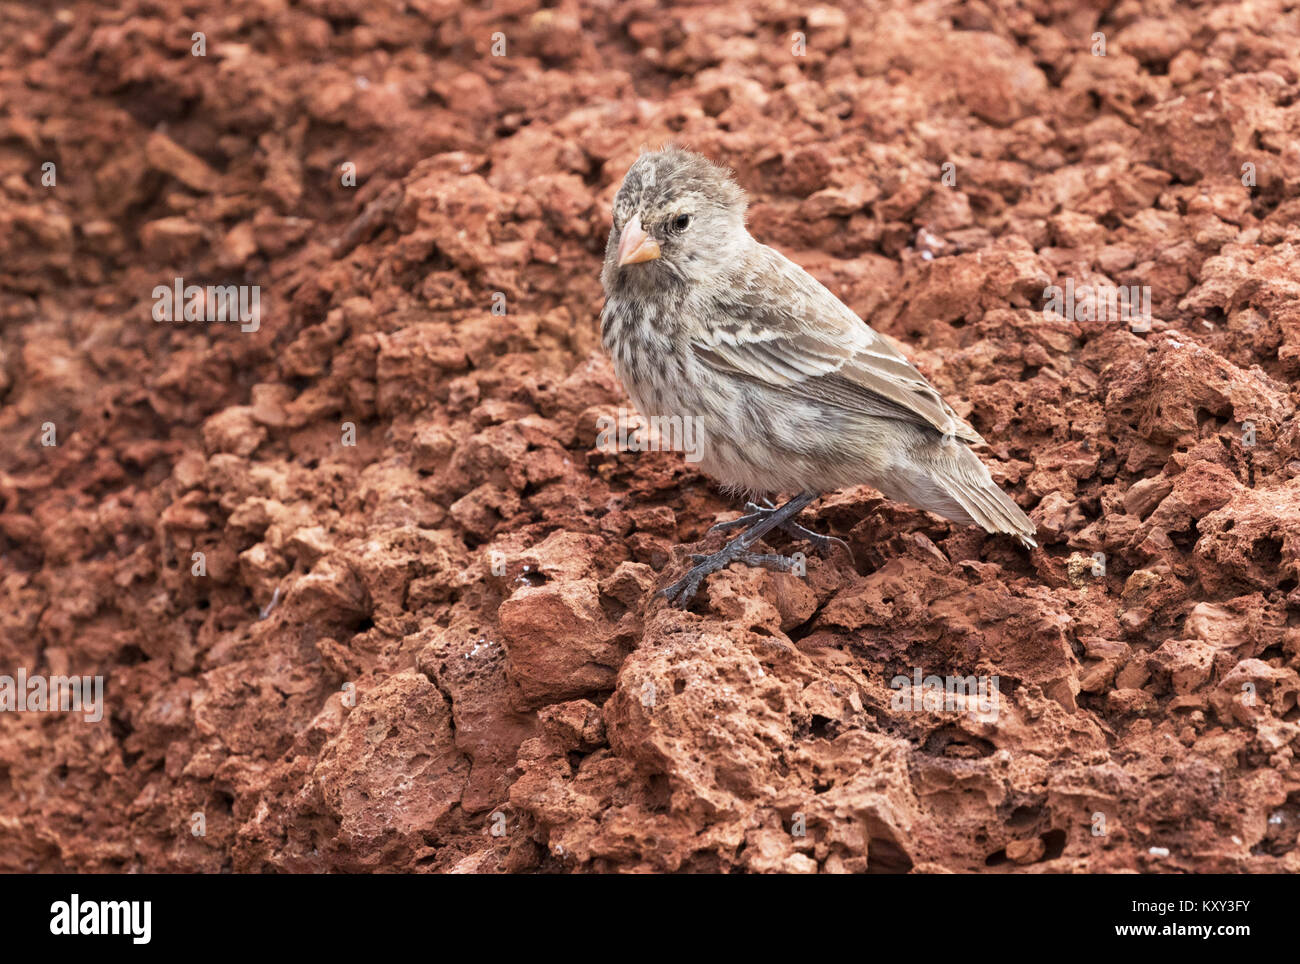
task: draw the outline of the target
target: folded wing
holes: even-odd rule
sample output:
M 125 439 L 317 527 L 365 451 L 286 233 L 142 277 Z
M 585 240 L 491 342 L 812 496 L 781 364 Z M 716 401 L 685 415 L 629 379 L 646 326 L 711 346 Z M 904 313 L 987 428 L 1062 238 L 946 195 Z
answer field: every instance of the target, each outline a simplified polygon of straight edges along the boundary
M 792 388 L 821 404 L 856 413 L 908 421 L 972 443 L 983 443 L 981 436 L 945 403 L 939 394 L 898 351 L 799 266 L 768 247 L 759 245 L 740 282 L 722 300 L 726 320 L 691 345 L 699 361 L 725 373 L 752 378 L 777 388 Z

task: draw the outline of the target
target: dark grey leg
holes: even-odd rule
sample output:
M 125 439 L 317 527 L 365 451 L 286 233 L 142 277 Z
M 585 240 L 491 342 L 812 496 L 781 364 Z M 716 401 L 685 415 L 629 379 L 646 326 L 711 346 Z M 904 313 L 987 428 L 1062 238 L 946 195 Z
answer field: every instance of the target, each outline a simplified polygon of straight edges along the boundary
M 753 513 L 759 516 L 748 529 L 729 543 L 720 551 L 711 555 L 695 555 L 691 558 L 697 563 L 683 578 L 660 593 L 674 605 L 684 609 L 690 603 L 704 578 L 726 567 L 734 561 L 777 568 L 786 571 L 793 567 L 795 561 L 779 555 L 763 555 L 751 552 L 751 547 L 770 531 L 783 525 L 816 499 L 818 494 L 814 492 L 803 492 L 779 508 Z M 724 524 L 730 528 L 740 521 Z
M 853 555 L 848 543 L 837 537 L 819 534 L 804 527 L 791 518 L 781 524 L 780 528 L 796 538 L 808 541 L 817 551 L 827 556 L 835 545 L 842 547 L 852 560 Z M 764 500 L 766 506 L 760 506 L 752 502 L 746 503 L 746 514 L 736 519 L 714 525 L 709 531 L 725 532 L 737 528 L 750 525 L 759 520 L 767 517 L 777 509 L 770 501 Z

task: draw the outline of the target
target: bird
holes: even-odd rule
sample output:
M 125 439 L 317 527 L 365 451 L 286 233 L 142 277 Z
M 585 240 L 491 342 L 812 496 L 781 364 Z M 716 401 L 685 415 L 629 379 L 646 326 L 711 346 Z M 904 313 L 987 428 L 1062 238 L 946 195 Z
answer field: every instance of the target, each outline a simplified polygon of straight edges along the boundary
M 865 483 L 888 497 L 956 522 L 1015 537 L 1027 548 L 1036 547 L 1034 523 L 994 481 L 972 446 L 987 444 L 898 350 L 801 267 L 751 235 L 746 225 L 747 196 L 728 169 L 677 145 L 642 152 L 628 170 L 612 204 L 612 222 L 600 275 L 605 298 L 601 314 L 601 340 L 620 381 L 643 419 L 692 419 L 699 449 L 697 466 L 727 493 L 749 495 L 744 515 L 713 530 L 744 530 L 716 553 L 691 555 L 692 569 L 660 593 L 673 605 L 686 609 L 706 577 L 736 562 L 785 571 L 795 568 L 793 558 L 755 551 L 757 542 L 779 527 L 828 552 L 840 541 L 799 526 L 795 516 L 824 493 Z M 792 492 L 797 493 L 781 506 L 753 500 Z

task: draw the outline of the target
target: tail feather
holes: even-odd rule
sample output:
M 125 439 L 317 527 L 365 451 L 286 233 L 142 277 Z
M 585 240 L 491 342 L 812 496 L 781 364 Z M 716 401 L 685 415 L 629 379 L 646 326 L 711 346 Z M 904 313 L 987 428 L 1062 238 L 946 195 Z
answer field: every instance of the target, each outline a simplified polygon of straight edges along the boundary
M 1037 544 L 1034 538 L 1036 527 L 1021 509 L 993 480 L 987 468 L 974 452 L 962 446 L 946 447 L 945 457 L 933 466 L 935 479 L 949 496 L 961 507 L 974 523 L 993 533 L 1004 533 L 1016 536 L 1025 547 L 1034 548 Z

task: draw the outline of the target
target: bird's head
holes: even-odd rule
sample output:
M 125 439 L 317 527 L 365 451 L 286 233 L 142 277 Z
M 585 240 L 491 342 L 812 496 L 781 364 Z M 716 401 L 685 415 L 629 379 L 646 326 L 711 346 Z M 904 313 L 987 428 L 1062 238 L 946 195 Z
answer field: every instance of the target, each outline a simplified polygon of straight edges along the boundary
M 674 147 L 642 154 L 628 172 L 613 202 L 613 226 L 607 245 L 602 280 L 606 290 L 648 290 L 695 283 L 718 282 L 735 263 L 741 247 L 750 240 L 745 225 L 746 197 L 727 170 L 699 155 Z

